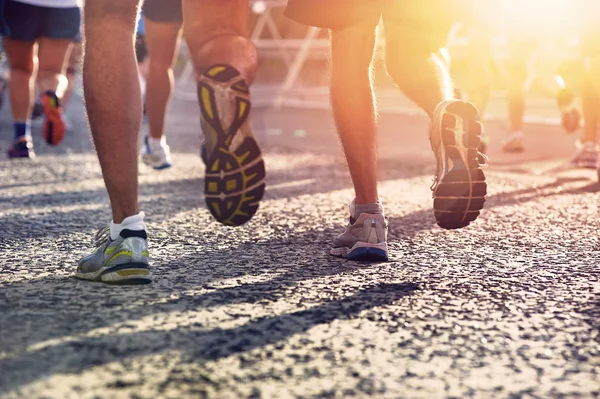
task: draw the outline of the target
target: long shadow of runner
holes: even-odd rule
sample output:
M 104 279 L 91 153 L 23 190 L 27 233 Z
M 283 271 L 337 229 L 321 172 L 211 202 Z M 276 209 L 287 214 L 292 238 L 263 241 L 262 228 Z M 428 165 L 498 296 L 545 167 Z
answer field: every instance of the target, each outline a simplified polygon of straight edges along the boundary
M 239 304 L 269 304 L 287 297 L 292 292 L 300 294 L 305 304 L 321 300 L 322 296 L 314 297 L 315 290 L 322 291 L 333 284 L 337 291 L 330 297 L 334 297 L 340 292 L 354 291 L 379 280 L 373 272 L 383 267 L 375 264 L 367 265 L 344 261 L 328 255 L 329 240 L 324 238 L 336 234 L 333 230 L 308 232 L 302 235 L 257 243 L 246 243 L 229 250 L 204 249 L 153 267 L 156 283 L 151 286 L 133 289 L 129 287 L 112 287 L 70 279 L 46 277 L 21 282 L 0 284 L 0 325 L 5 326 L 0 341 L 0 350 L 16 361 L 32 346 L 52 340 L 64 340 L 101 328 L 110 328 L 121 323 L 131 323 L 149 316 Z M 356 273 L 358 281 L 352 277 L 350 286 L 343 280 Z M 303 251 L 299 252 L 297 247 L 289 243 L 303 243 Z M 224 288 L 222 280 L 238 281 L 234 287 L 228 282 Z
M 207 330 L 195 325 L 188 327 L 165 331 L 151 330 L 131 333 L 111 334 L 95 337 L 82 337 L 26 352 L 19 355 L 6 357 L 0 360 L 0 392 L 6 392 L 17 389 L 21 386 L 55 374 L 80 373 L 92 367 L 119 360 L 175 350 L 180 351 L 186 361 L 201 363 L 210 360 L 215 360 L 280 342 L 294 335 L 307 331 L 317 325 L 329 323 L 333 321 L 356 318 L 362 311 L 385 305 L 389 305 L 414 292 L 419 287 L 412 283 L 386 284 L 376 283 L 356 291 L 353 295 L 326 302 L 311 308 L 287 314 L 261 318 L 236 328 Z

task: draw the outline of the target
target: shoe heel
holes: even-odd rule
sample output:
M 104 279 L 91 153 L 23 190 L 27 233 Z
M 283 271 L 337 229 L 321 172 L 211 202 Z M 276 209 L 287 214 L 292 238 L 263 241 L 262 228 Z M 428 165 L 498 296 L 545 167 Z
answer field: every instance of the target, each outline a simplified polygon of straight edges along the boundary
M 104 271 L 100 277 L 101 281 L 108 284 L 123 285 L 133 285 L 148 284 L 152 282 L 151 274 L 146 263 L 129 263 L 118 265 Z
M 347 255 L 347 259 L 355 261 L 383 262 L 388 261 L 388 250 L 387 243 L 382 243 L 374 244 L 363 242 L 357 242 L 352 248 Z

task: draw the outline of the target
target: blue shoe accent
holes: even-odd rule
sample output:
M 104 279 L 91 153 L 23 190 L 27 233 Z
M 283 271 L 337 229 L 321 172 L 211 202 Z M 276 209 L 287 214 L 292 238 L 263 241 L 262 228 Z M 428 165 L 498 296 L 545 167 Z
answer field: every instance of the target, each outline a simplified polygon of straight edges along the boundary
M 384 250 L 377 248 L 359 247 L 354 250 L 347 255 L 347 259 L 355 261 L 360 261 L 383 262 L 388 261 L 388 257 Z
M 22 137 L 31 137 L 31 123 L 29 122 L 14 122 L 13 127 L 14 125 L 14 140 L 18 140 Z
M 151 150 L 149 144 L 149 139 L 147 135 L 144 139 L 144 143 L 146 151 L 147 154 L 151 154 Z
M 153 167 L 154 170 L 163 170 L 171 167 L 173 165 L 170 163 L 166 163 L 159 166 Z

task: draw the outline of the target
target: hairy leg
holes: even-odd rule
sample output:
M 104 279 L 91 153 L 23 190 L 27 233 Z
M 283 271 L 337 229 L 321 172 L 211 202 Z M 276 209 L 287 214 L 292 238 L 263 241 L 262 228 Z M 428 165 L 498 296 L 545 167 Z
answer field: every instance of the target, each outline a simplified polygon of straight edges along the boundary
M 138 10 L 138 0 L 92 0 L 85 3 L 85 52 L 83 73 L 86 107 L 91 131 L 101 165 L 104 178 L 111 202 L 114 223 L 119 223 L 125 218 L 138 213 L 138 133 L 140 129 L 142 114 L 142 103 L 134 47 L 134 35 Z
M 355 200 L 357 204 L 371 204 L 378 202 L 377 181 L 377 117 L 373 91 L 371 66 L 376 37 L 376 29 L 369 24 L 331 32 L 331 101 L 337 128 L 340 137 L 355 189 Z
M 72 40 L 60 39 L 41 38 L 39 41 L 39 48 L 38 55 L 39 61 L 38 78 L 37 78 L 40 89 L 42 92 L 50 91 L 56 93 L 57 97 L 62 98 L 68 85 L 68 80 L 65 74 L 66 68 L 72 48 Z

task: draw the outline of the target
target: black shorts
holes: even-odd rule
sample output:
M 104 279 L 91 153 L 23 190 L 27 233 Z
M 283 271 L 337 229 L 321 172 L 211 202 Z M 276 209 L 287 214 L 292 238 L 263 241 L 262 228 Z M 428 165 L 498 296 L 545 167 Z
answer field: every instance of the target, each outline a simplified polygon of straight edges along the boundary
M 32 5 L 11 0 L 0 0 L 0 34 L 14 40 L 23 41 L 34 41 L 41 38 L 76 40 L 79 36 L 79 32 L 81 19 L 81 11 L 78 7 L 60 8 L 48 7 Z
M 182 0 L 145 0 L 142 9 L 144 17 L 153 22 L 174 23 L 182 23 L 183 21 Z M 220 1 L 228 1 L 226 0 L 217 0 Z
M 401 25 L 423 31 L 447 31 L 464 9 L 463 3 L 468 0 L 288 0 L 285 16 L 302 24 L 335 30 L 341 30 L 360 25 L 367 25 L 376 26 L 382 17 L 387 24 Z
M 137 36 L 136 34 L 135 45 L 135 50 L 136 58 L 138 63 L 142 63 L 145 59 L 147 56 L 148 52 L 146 44 L 144 35 L 142 35 L 138 34 Z

